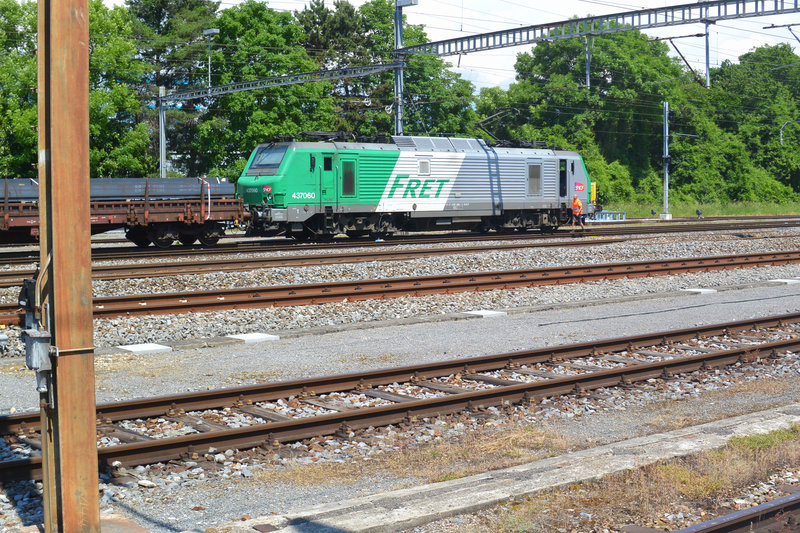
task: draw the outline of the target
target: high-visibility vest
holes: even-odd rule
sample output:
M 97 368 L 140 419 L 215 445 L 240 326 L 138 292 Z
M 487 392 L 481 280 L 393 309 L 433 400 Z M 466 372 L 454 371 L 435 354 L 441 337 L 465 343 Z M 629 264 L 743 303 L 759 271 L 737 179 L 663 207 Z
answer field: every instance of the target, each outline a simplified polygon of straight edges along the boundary
M 574 215 L 578 215 L 582 214 L 582 202 L 578 199 L 574 199 L 572 203 L 572 207 L 573 213 Z

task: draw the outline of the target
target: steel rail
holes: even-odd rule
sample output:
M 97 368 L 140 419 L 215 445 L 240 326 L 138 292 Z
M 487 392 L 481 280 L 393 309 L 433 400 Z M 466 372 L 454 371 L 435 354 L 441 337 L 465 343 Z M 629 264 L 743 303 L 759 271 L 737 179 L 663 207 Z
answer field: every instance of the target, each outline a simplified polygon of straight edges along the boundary
M 782 265 L 800 262 L 800 251 L 789 251 L 712 257 L 559 267 L 540 269 L 473 273 L 314 284 L 230 289 L 207 291 L 104 297 L 95 298 L 93 304 L 94 318 L 215 311 L 234 309 L 313 305 L 335 302 L 364 300 L 503 289 L 583 282 L 595 280 L 671 275 L 681 273 L 771 265 Z M 24 325 L 24 313 L 14 304 L 0 304 L 0 324 L 13 325 Z
M 374 370 L 323 377 L 319 377 L 197 392 L 102 404 L 97 404 L 98 419 L 115 421 L 133 417 L 147 417 L 163 415 L 174 410 L 194 410 L 229 407 L 239 403 L 249 403 L 310 394 L 321 394 L 389 384 L 400 381 L 426 379 L 444 376 L 460 372 L 470 373 L 494 370 L 510 366 L 552 361 L 561 361 L 600 353 L 627 350 L 660 344 L 683 341 L 693 338 L 726 334 L 749 329 L 774 327 L 800 322 L 800 312 L 781 315 L 630 336 L 506 353 Z M 39 413 L 0 415 L 0 435 L 39 429 Z
M 350 253 L 312 254 L 264 257 L 236 258 L 227 258 L 222 261 L 212 261 L 206 260 L 163 263 L 95 265 L 92 268 L 92 280 L 130 279 L 140 277 L 158 277 L 207 273 L 208 272 L 233 272 L 280 267 L 294 267 L 357 263 L 372 261 L 388 261 L 405 260 L 435 256 L 474 253 L 491 252 L 532 248 L 565 246 L 565 243 L 549 241 L 535 242 L 500 243 L 492 245 L 426 248 L 422 249 L 397 249 L 366 251 L 362 250 Z M 24 279 L 33 277 L 36 271 L 27 269 L 0 271 L 0 288 L 21 286 Z M 622 242 L 624 239 L 601 239 L 581 240 L 568 243 L 570 247 L 584 247 Z
M 461 232 L 442 235 L 409 235 L 388 237 L 380 241 L 361 239 L 337 239 L 328 243 L 295 243 L 282 238 L 279 242 L 257 237 L 251 241 L 227 243 L 212 247 L 193 247 L 173 246 L 165 249 L 153 248 L 136 248 L 131 246 L 115 247 L 95 247 L 91 258 L 95 261 L 109 261 L 129 258 L 195 256 L 223 255 L 249 253 L 307 250 L 325 250 L 352 247 L 391 247 L 401 245 L 432 245 L 450 242 L 565 239 L 569 237 L 569 231 L 565 229 L 550 233 L 500 233 L 478 234 Z M 588 227 L 585 236 L 618 236 L 717 231 L 740 231 L 776 228 L 791 228 L 800 226 L 800 219 L 779 219 L 774 220 L 734 223 L 704 223 L 690 222 L 668 223 L 662 222 L 640 226 L 632 226 L 640 221 L 624 224 L 620 222 Z M 0 252 L 0 264 L 30 264 L 38 261 L 38 251 Z
M 676 531 L 675 533 L 746 533 L 790 531 L 796 531 L 796 518 L 800 510 L 800 493 L 795 493 L 790 495 L 743 510 L 720 517 Z M 788 522 L 791 516 L 795 519 L 794 523 Z
M 547 397 L 589 391 L 597 388 L 626 385 L 640 381 L 733 364 L 742 361 L 752 361 L 764 355 L 800 348 L 800 336 L 789 339 L 755 345 L 747 345 L 727 350 L 633 365 L 536 382 L 521 383 L 421 400 L 415 400 L 389 405 L 261 424 L 251 426 L 99 448 L 98 457 L 101 464 L 108 466 L 117 461 L 126 466 L 172 460 L 206 452 L 210 447 L 243 449 L 261 446 L 268 447 L 275 444 L 369 427 L 410 422 L 423 417 L 434 417 L 463 411 L 535 401 Z M 36 457 L 1 463 L 0 481 L 35 477 L 41 473 L 41 459 Z M 511 354 L 500 354 L 491 365 L 486 360 L 470 366 L 467 360 L 444 363 L 460 367 L 460 372 L 469 374 L 503 365 L 512 368 L 524 362 L 537 360 L 527 353 L 527 359 L 514 360 Z M 796 322 L 799 317 L 795 314 L 758 320 L 744 321 L 699 328 L 703 331 L 744 329 L 755 324 L 762 326 L 783 324 L 789 319 Z M 627 349 L 641 341 L 640 337 L 603 340 L 590 352 Z M 357 385 L 353 374 L 346 377 L 350 387 L 363 389 L 382 382 L 381 372 L 397 372 L 390 369 L 376 372 L 377 376 L 370 376 L 369 384 L 360 379 Z M 412 381 L 443 375 L 444 369 L 416 371 L 405 378 Z M 682 339 L 687 330 L 649 335 L 651 339 Z M 555 356 L 553 347 L 538 350 L 540 357 L 558 361 L 566 357 L 564 352 Z M 324 392 L 326 380 L 341 378 L 323 378 L 313 394 Z M 579 345 L 560 347 L 567 351 L 580 351 Z M 250 403 L 253 399 L 242 396 L 238 404 Z M 187 409 L 200 408 L 187 404 Z M 313 393 L 306 388 L 306 395 Z

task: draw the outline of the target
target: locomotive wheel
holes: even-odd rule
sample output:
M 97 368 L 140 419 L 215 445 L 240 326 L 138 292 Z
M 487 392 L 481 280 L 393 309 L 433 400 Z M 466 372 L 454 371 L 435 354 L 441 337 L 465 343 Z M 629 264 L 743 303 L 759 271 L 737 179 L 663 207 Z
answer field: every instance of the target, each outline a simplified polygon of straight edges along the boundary
M 181 244 L 185 246 L 190 246 L 197 241 L 197 235 L 189 234 L 184 234 L 180 234 L 178 239 Z

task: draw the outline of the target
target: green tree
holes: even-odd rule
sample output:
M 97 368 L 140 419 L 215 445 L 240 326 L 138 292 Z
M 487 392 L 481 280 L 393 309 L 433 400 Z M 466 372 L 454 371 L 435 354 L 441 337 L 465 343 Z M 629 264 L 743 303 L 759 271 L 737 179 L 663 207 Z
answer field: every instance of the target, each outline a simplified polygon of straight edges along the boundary
M 128 15 L 124 8 L 107 9 L 101 0 L 91 0 L 89 8 L 90 33 L 89 46 L 90 70 L 89 88 L 90 148 L 90 169 L 92 177 L 125 176 L 140 176 L 153 167 L 153 160 L 148 151 L 149 132 L 146 123 L 140 123 L 142 105 L 132 85 L 139 82 L 144 71 L 142 63 L 135 59 L 136 51 Z M 37 3 L 30 1 L 0 0 L 0 118 L 0 165 L 4 176 L 15 178 L 35 178 L 37 174 L 37 101 L 36 97 L 37 75 L 36 43 Z
M 295 16 L 306 31 L 304 45 L 312 51 L 323 68 L 338 68 L 347 66 L 394 62 L 394 2 L 390 0 L 372 0 L 355 9 L 348 1 L 340 0 L 334 1 L 334 9 L 327 8 L 322 0 L 315 0 Z M 439 58 L 423 56 L 408 57 L 405 73 L 405 129 L 408 133 L 423 134 L 465 134 L 471 132 L 477 115 L 472 108 L 473 85 L 447 70 L 444 62 Z M 330 94 L 336 101 L 337 117 L 334 128 L 339 131 L 354 132 L 366 135 L 393 132 L 394 76 L 391 71 L 366 77 L 335 82 Z M 404 45 L 420 44 L 429 41 L 422 26 L 404 25 Z
M 303 131 L 330 129 L 334 119 L 333 105 L 329 95 L 330 83 L 315 82 L 304 84 L 234 93 L 210 100 L 201 116 L 194 150 L 204 155 L 196 167 L 199 173 L 208 171 L 233 177 L 243 166 L 252 149 L 258 144 L 280 136 L 294 136 Z M 302 44 L 305 37 L 301 26 L 296 23 L 291 13 L 274 11 L 261 2 L 249 0 L 239 5 L 222 11 L 217 23 L 220 30 L 213 58 L 215 74 L 222 84 L 261 79 L 288 74 L 318 70 L 318 64 L 310 59 Z
M 37 126 L 36 87 L 37 83 L 36 42 L 37 5 L 34 1 L 20 2 L 13 0 L 0 0 L 0 167 L 3 177 L 16 178 L 34 178 L 37 173 L 35 165 L 37 158 Z
M 126 5 L 134 19 L 133 29 L 138 47 L 138 54 L 149 66 L 149 70 L 141 79 L 138 90 L 141 99 L 155 102 L 158 95 L 158 87 L 165 87 L 168 92 L 182 91 L 207 85 L 207 41 L 203 34 L 204 30 L 215 27 L 219 2 L 207 0 L 126 0 Z M 197 164 L 204 159 L 205 154 L 197 152 L 195 142 L 197 121 L 201 110 L 190 104 L 168 105 L 166 140 L 171 162 L 175 167 L 191 174 L 197 174 Z M 158 154 L 158 120 L 156 109 L 148 114 L 149 129 L 157 134 L 151 136 L 151 152 Z
M 774 46 L 765 46 L 757 48 L 741 56 L 738 64 L 727 61 L 714 71 L 712 81 L 716 120 L 724 130 L 736 134 L 743 142 L 754 163 L 762 168 L 781 182 L 800 190 L 800 151 L 780 144 L 779 133 L 781 126 L 788 121 L 800 119 L 800 108 L 797 103 L 797 95 L 800 90 L 800 59 L 787 43 Z M 795 130 L 789 130 L 787 137 L 795 147 L 800 139 Z
M 149 124 L 144 119 L 143 105 L 136 91 L 136 85 L 147 71 L 147 64 L 136 58 L 137 48 L 133 37 L 132 20 L 127 10 L 121 7 L 107 8 L 101 0 L 90 0 L 90 32 L 89 41 L 90 63 L 90 165 L 92 177 L 132 177 L 143 176 L 156 170 L 156 162 L 153 152 L 149 150 L 150 140 Z

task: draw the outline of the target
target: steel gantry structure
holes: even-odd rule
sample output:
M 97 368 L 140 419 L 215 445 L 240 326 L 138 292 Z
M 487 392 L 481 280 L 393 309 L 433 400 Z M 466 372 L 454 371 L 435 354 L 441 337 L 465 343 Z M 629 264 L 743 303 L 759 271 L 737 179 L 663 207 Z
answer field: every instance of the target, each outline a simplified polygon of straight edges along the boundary
M 711 1 L 631 11 L 612 14 L 571 19 L 557 22 L 533 25 L 455 38 L 400 48 L 396 52 L 399 57 L 412 54 L 425 54 L 443 57 L 560 40 L 578 38 L 583 39 L 586 71 L 586 87 L 590 87 L 590 65 L 592 54 L 593 36 L 633 30 L 641 30 L 697 23 L 705 24 L 706 69 L 706 87 L 710 86 L 709 49 L 708 28 L 710 24 L 723 20 L 779 15 L 800 12 L 800 0 L 715 0 Z
M 391 63 L 326 70 L 277 76 L 258 80 L 234 83 L 206 88 L 160 95 L 158 99 L 159 115 L 159 147 L 160 177 L 166 178 L 166 123 L 165 102 L 177 102 L 247 91 L 314 82 L 327 81 L 358 77 L 400 68 L 402 65 L 398 63 Z
M 586 37 L 632 30 L 640 30 L 696 23 L 713 23 L 720 20 L 778 15 L 800 12 L 800 0 L 716 0 L 712 1 L 632 11 L 613 14 L 572 19 L 564 21 L 522 27 L 450 39 L 401 48 L 398 52 L 406 54 L 418 53 L 445 56 L 462 54 L 564 39 Z

